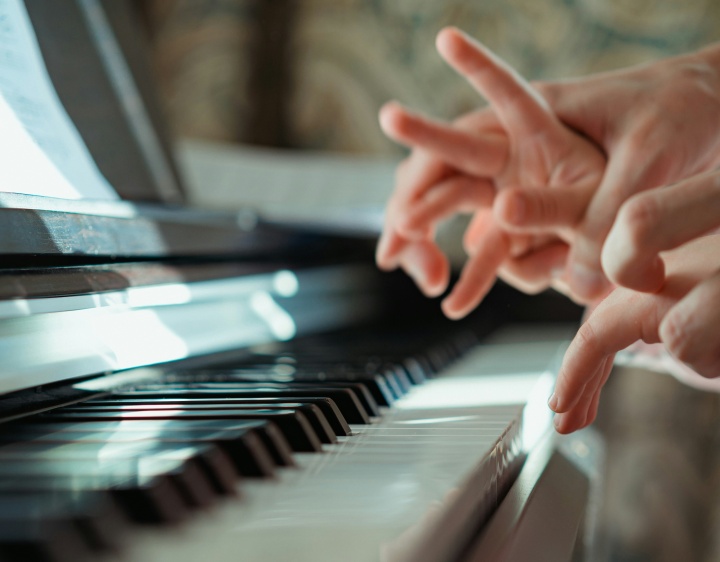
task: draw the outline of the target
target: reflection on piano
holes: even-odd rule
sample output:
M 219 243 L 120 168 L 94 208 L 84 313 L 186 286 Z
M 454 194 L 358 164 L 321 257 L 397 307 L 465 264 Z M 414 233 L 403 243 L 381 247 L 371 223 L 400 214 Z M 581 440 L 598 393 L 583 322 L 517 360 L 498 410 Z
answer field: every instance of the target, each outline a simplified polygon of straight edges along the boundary
M 581 560 L 593 527 L 587 508 L 598 447 L 588 432 L 563 440 L 552 435 L 545 401 L 559 344 L 554 332 L 497 331 L 506 307 L 489 304 L 474 319 L 456 324 L 446 323 L 416 300 L 402 280 L 379 275 L 369 264 L 369 241 L 266 223 L 251 213 L 213 213 L 177 207 L 181 189 L 147 89 L 133 37 L 132 14 L 123 1 L 27 0 L 25 6 L 57 92 L 100 168 L 121 197 L 119 201 L 66 200 L 10 193 L 0 194 L 0 358 L 0 560 L 249 560 L 381 561 Z M 91 119 L 78 100 L 78 87 L 104 119 Z M 85 67 L 80 77 L 68 53 L 77 51 Z M 122 175 L 123 165 L 132 167 L 133 184 Z

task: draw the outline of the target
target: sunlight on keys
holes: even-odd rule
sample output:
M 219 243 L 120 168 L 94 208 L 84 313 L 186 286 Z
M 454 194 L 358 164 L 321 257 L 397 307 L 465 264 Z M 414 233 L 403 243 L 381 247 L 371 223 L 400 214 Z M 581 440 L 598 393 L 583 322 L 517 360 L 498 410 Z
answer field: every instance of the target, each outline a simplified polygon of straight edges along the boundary
M 405 398 L 397 407 L 403 409 L 433 409 L 486 406 L 495 405 L 524 404 L 540 376 L 540 373 L 518 373 L 520 374 L 485 375 L 470 379 L 457 379 L 451 380 L 441 379 L 430 381 L 411 395 Z
M 250 301 L 250 305 L 252 309 L 267 325 L 275 337 L 281 341 L 285 341 L 294 337 L 296 333 L 296 326 L 293 318 L 266 292 L 260 291 L 252 295 Z

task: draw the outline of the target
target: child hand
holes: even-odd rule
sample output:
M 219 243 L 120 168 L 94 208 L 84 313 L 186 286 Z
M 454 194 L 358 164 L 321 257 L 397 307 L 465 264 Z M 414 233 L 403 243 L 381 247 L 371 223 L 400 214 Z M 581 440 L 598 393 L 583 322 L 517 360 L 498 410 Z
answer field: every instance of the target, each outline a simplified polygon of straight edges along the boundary
M 411 114 L 393 103 L 381 111 L 381 124 L 391 138 L 416 149 L 399 171 L 396 189 L 388 206 L 386 225 L 377 253 L 378 264 L 386 270 L 401 266 L 417 280 L 433 280 L 437 284 L 419 283 L 430 294 L 439 294 L 446 287 L 446 274 L 440 275 L 430 267 L 439 263 L 437 246 L 429 247 L 438 221 L 455 212 L 475 210 L 476 214 L 466 234 L 465 245 L 470 256 L 456 285 L 443 303 L 444 312 L 451 318 L 463 317 L 478 304 L 501 269 L 521 283 L 562 269 L 573 233 L 570 228 L 543 226 L 542 236 L 512 236 L 507 229 L 517 218 L 522 219 L 522 209 L 517 206 L 512 189 L 523 188 L 563 189 L 568 198 L 587 203 L 600 180 L 604 169 L 604 157 L 592 144 L 563 126 L 533 89 L 510 68 L 486 49 L 455 29 L 445 29 L 438 35 L 438 49 L 448 63 L 464 76 L 490 103 L 494 112 L 484 111 L 472 113 L 450 126 Z M 489 207 L 494 202 L 499 215 L 509 223 L 501 227 Z M 571 208 L 581 208 L 576 201 Z

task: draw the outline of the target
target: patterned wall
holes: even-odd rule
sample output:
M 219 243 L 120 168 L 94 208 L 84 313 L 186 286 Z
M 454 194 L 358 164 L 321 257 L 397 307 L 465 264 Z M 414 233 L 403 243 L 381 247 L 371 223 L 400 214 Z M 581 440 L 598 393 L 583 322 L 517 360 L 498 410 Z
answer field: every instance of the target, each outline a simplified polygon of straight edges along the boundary
M 382 137 L 376 123 L 377 108 L 392 97 L 411 106 L 447 118 L 478 105 L 478 96 L 446 67 L 434 50 L 434 35 L 444 25 L 456 25 L 476 36 L 532 79 L 572 76 L 623 66 L 682 52 L 720 39 L 720 3 L 715 0 L 284 0 L 292 15 L 292 23 L 260 21 L 261 7 L 271 0 L 154 0 L 150 3 L 155 32 L 156 57 L 165 96 L 175 128 L 184 135 L 245 141 L 261 137 L 249 124 L 263 102 L 263 95 L 249 96 L 251 77 L 290 72 L 292 81 L 285 94 L 283 138 L 264 138 L 262 142 L 317 149 L 377 153 L 399 150 Z M 257 28 L 270 29 L 275 25 L 282 33 L 278 40 L 287 42 L 287 48 L 272 49 L 259 56 Z

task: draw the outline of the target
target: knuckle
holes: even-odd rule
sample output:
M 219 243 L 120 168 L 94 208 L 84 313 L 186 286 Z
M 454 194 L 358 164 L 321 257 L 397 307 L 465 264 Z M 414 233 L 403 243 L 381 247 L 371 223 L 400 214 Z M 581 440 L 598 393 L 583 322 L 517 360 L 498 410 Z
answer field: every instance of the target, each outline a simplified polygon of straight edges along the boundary
M 552 193 L 548 193 L 536 198 L 538 206 L 538 211 L 541 217 L 548 221 L 555 221 L 559 216 L 559 207 L 558 202 L 555 197 L 552 196 Z
M 600 347 L 598 336 L 591 319 L 585 321 L 579 329 L 575 337 L 576 345 L 581 349 L 592 352 L 598 351 Z
M 682 316 L 671 311 L 662 321 L 660 325 L 660 338 L 667 348 L 676 358 L 684 363 L 688 363 L 693 361 L 697 358 L 697 354 L 692 343 L 692 339 L 689 334 L 688 326 L 686 321 Z
M 633 197 L 626 202 L 621 208 L 618 218 L 619 225 L 627 234 L 627 242 L 631 250 L 637 253 L 646 251 L 650 240 L 658 227 L 660 220 L 660 209 L 654 198 L 645 194 L 641 194 Z

